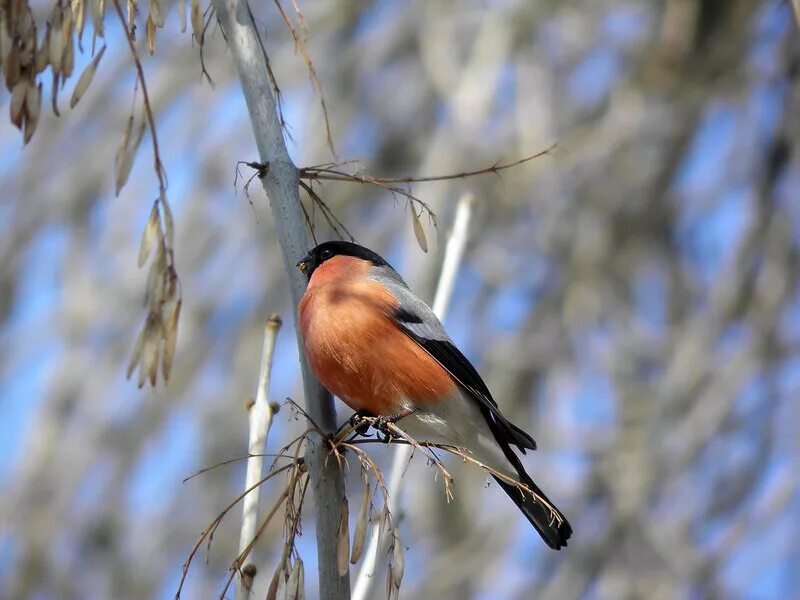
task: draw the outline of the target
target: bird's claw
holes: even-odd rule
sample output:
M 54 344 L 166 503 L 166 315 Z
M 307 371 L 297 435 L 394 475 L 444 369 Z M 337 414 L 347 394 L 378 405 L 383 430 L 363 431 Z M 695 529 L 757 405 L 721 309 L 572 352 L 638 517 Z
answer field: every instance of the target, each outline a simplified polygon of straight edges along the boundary
M 371 416 L 364 411 L 356 411 L 350 416 L 349 423 L 356 433 L 362 436 L 366 436 L 371 425 L 371 421 L 366 418 Z
M 391 431 L 390 425 L 395 423 L 399 417 L 392 417 L 382 416 L 374 417 L 364 411 L 356 411 L 351 416 L 349 420 L 349 424 L 357 434 L 367 437 L 370 427 L 376 432 L 376 437 L 385 443 L 389 443 L 398 437 L 395 433 Z
M 376 437 L 381 441 L 387 444 L 391 443 L 395 439 L 400 438 L 397 434 L 393 432 L 391 426 L 399 419 L 396 417 L 391 417 L 379 416 L 372 425 L 376 432 Z

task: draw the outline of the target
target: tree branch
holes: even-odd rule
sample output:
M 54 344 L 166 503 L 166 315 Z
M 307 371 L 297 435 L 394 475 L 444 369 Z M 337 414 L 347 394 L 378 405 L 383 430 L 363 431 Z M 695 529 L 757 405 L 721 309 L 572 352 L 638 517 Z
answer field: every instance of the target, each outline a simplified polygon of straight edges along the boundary
M 444 320 L 455 280 L 464 252 L 468 236 L 468 228 L 475 197 L 470 193 L 466 193 L 461 196 L 458 204 L 452 233 L 447 243 L 444 260 L 433 305 L 433 311 L 440 320 Z M 378 555 L 385 553 L 388 539 L 380 539 L 380 527 L 373 527 L 369 543 L 362 566 L 355 584 L 352 600 L 365 600 L 371 597 L 371 591 L 375 581 L 376 564 Z M 395 452 L 388 484 L 389 512 L 394 515 L 398 515 L 402 478 L 414 449 L 413 445 L 402 445 Z
M 309 244 L 299 197 L 298 171 L 288 155 L 266 65 L 261 52 L 257 33 L 245 0 L 213 0 L 230 51 L 235 62 L 248 108 L 261 162 L 269 164 L 269 170 L 261 180 L 269 198 L 290 290 L 294 315 L 306 284 L 303 276 L 295 267 L 296 262 L 307 252 Z M 327 449 L 325 444 L 314 437 L 309 442 L 306 455 L 316 507 L 316 532 L 319 572 L 319 598 L 336 600 L 349 597 L 349 574 L 339 577 L 337 561 L 337 531 L 344 493 L 342 473 L 335 461 L 326 461 Z M 305 392 L 305 405 L 312 420 L 327 432 L 336 428 L 335 411 L 332 398 L 311 373 L 301 351 L 300 360 Z
M 278 315 L 271 315 L 266 322 L 260 372 L 256 398 L 248 408 L 249 434 L 248 453 L 250 457 L 247 463 L 245 489 L 249 488 L 262 478 L 264 455 L 263 455 L 272 421 L 273 413 L 268 397 L 270 374 L 277 335 L 281 325 L 281 321 Z M 256 488 L 253 492 L 245 497 L 243 503 L 243 513 L 239 548 L 240 556 L 244 553 L 256 536 L 258 525 L 259 488 Z M 249 569 L 251 576 L 241 578 L 241 583 L 236 589 L 236 596 L 240 599 L 247 599 L 251 591 L 255 569 Z M 251 564 L 247 564 L 242 570 L 243 574 Z

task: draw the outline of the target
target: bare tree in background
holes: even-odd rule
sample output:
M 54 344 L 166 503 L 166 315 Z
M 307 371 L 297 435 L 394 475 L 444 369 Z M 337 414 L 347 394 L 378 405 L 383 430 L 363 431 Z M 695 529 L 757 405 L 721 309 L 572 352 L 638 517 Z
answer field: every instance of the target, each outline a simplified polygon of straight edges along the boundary
M 457 482 L 455 502 L 446 506 L 428 468 L 416 460 L 408 472 L 400 531 L 408 548 L 403 592 L 410 597 L 577 597 L 784 596 L 797 589 L 798 493 L 791 466 L 797 462 L 800 322 L 798 292 L 798 37 L 790 3 L 775 1 L 520 2 L 308 3 L 299 27 L 323 90 L 337 153 L 362 159 L 367 172 L 389 176 L 456 172 L 526 155 L 559 140 L 557 154 L 497 177 L 412 185 L 447 227 L 459 192 L 471 187 L 478 198 L 473 235 L 447 324 L 511 417 L 534 433 L 541 449 L 527 463 L 564 506 L 577 532 L 567 551 L 549 555 L 492 487 L 476 494 L 484 475 L 466 465 L 449 464 Z M 11 597 L 170 597 L 198 529 L 241 491 L 242 464 L 215 469 L 180 486 L 179 480 L 200 467 L 242 454 L 247 426 L 241 399 L 254 393 L 264 315 L 277 310 L 289 321 L 281 253 L 270 235 L 275 223 L 256 192 L 232 194 L 233 164 L 257 157 L 239 87 L 214 18 L 204 27 L 203 61 L 215 88 L 202 79 L 198 45 L 180 34 L 179 3 L 165 3 L 154 58 L 147 56 L 149 7 L 137 16 L 136 45 L 147 82 L 174 223 L 174 252 L 183 300 L 169 386 L 142 396 L 123 381 L 133 341 L 149 312 L 140 305 L 148 274 L 134 264 L 159 187 L 146 130 L 125 186 L 115 200 L 115 158 L 125 131 L 135 79 L 130 51 L 106 0 L 107 46 L 89 85 L 72 110 L 67 102 L 89 60 L 93 27 L 87 11 L 83 46 L 53 117 L 47 74 L 35 133 L 21 152 L 24 131 L 0 121 L 0 282 L 2 429 L 0 577 Z M 430 298 L 441 248 L 428 226 L 432 260 L 422 260 L 402 205 L 387 192 L 338 182 L 314 189 L 359 241 L 388 256 L 423 297 Z M 252 7 L 283 96 L 292 157 L 299 166 L 332 161 L 319 96 L 283 18 L 272 3 Z M 235 519 L 218 530 L 208 557 L 189 573 L 185 597 L 215 597 L 239 542 Z M 300 397 L 291 335 L 283 335 L 276 350 L 273 398 Z M 263 534 L 259 555 L 265 567 L 277 562 L 282 529 L 276 521 Z M 270 438 L 289 440 L 304 425 L 281 411 Z M 319 210 L 304 196 L 319 239 L 333 236 Z M 298 543 L 305 561 L 314 554 L 310 525 Z M 33 7 L 37 23 L 46 23 L 53 3 Z M 272 503 L 279 492 L 268 485 L 261 494 Z M 9 113 L 14 91 L 0 93 Z M 132 140 L 142 118 L 139 104 Z

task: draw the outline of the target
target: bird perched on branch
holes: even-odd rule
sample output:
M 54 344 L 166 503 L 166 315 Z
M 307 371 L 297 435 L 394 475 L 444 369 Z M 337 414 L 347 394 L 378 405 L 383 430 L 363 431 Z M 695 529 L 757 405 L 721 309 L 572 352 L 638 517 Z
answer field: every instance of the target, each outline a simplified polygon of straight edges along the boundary
M 488 467 L 500 486 L 512 499 L 550 547 L 556 549 L 566 546 L 572 530 L 564 515 L 551 503 L 526 472 L 512 445 L 523 452 L 537 448 L 533 438 L 504 417 L 479 374 L 453 343 L 432 310 L 410 290 L 399 274 L 378 254 L 357 244 L 337 241 L 319 244 L 296 265 L 310 280 L 299 306 L 300 331 L 309 365 L 326 388 L 360 414 L 388 419 L 417 441 L 465 447 L 474 458 Z M 501 476 L 523 484 L 531 494 Z

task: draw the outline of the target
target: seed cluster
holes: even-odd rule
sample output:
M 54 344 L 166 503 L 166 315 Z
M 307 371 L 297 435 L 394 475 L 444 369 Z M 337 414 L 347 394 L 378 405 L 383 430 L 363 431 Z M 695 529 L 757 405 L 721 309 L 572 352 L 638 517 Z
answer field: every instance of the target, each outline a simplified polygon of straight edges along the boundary
M 138 149 L 149 125 L 152 141 L 155 173 L 159 183 L 159 192 L 142 236 L 139 257 L 139 268 L 151 260 L 145 296 L 147 318 L 135 344 L 128 370 L 128 378 L 139 367 L 139 388 L 148 380 L 155 386 L 160 365 L 165 380 L 169 379 L 177 338 L 177 328 L 181 307 L 180 283 L 175 266 L 173 244 L 173 220 L 166 194 L 166 176 L 159 156 L 154 117 L 147 93 L 142 66 L 134 43 L 139 15 L 139 0 L 55 0 L 44 24 L 37 23 L 29 0 L 0 0 L 0 72 L 11 95 L 10 120 L 22 132 L 25 145 L 31 140 L 40 120 L 42 101 L 42 80 L 49 65 L 52 78 L 51 101 L 53 113 L 59 116 L 58 95 L 73 74 L 76 50 L 82 53 L 87 14 L 91 20 L 91 59 L 77 80 L 70 99 L 70 107 L 74 108 L 90 87 L 106 48 L 105 43 L 98 48 L 98 38 L 104 40 L 104 20 L 107 14 L 117 15 L 122 23 L 137 71 L 137 79 L 133 97 L 135 107 L 138 92 L 141 87 L 141 116 L 135 120 L 133 108 L 128 119 L 115 160 L 115 187 L 117 195 L 128 179 Z M 149 0 L 144 26 L 146 46 L 151 55 L 155 50 L 157 29 L 164 26 L 163 0 Z M 205 21 L 199 0 L 189 0 L 192 32 L 196 40 L 202 44 Z M 187 30 L 187 0 L 178 0 L 177 7 L 182 31 Z M 41 40 L 37 32 L 44 30 Z

